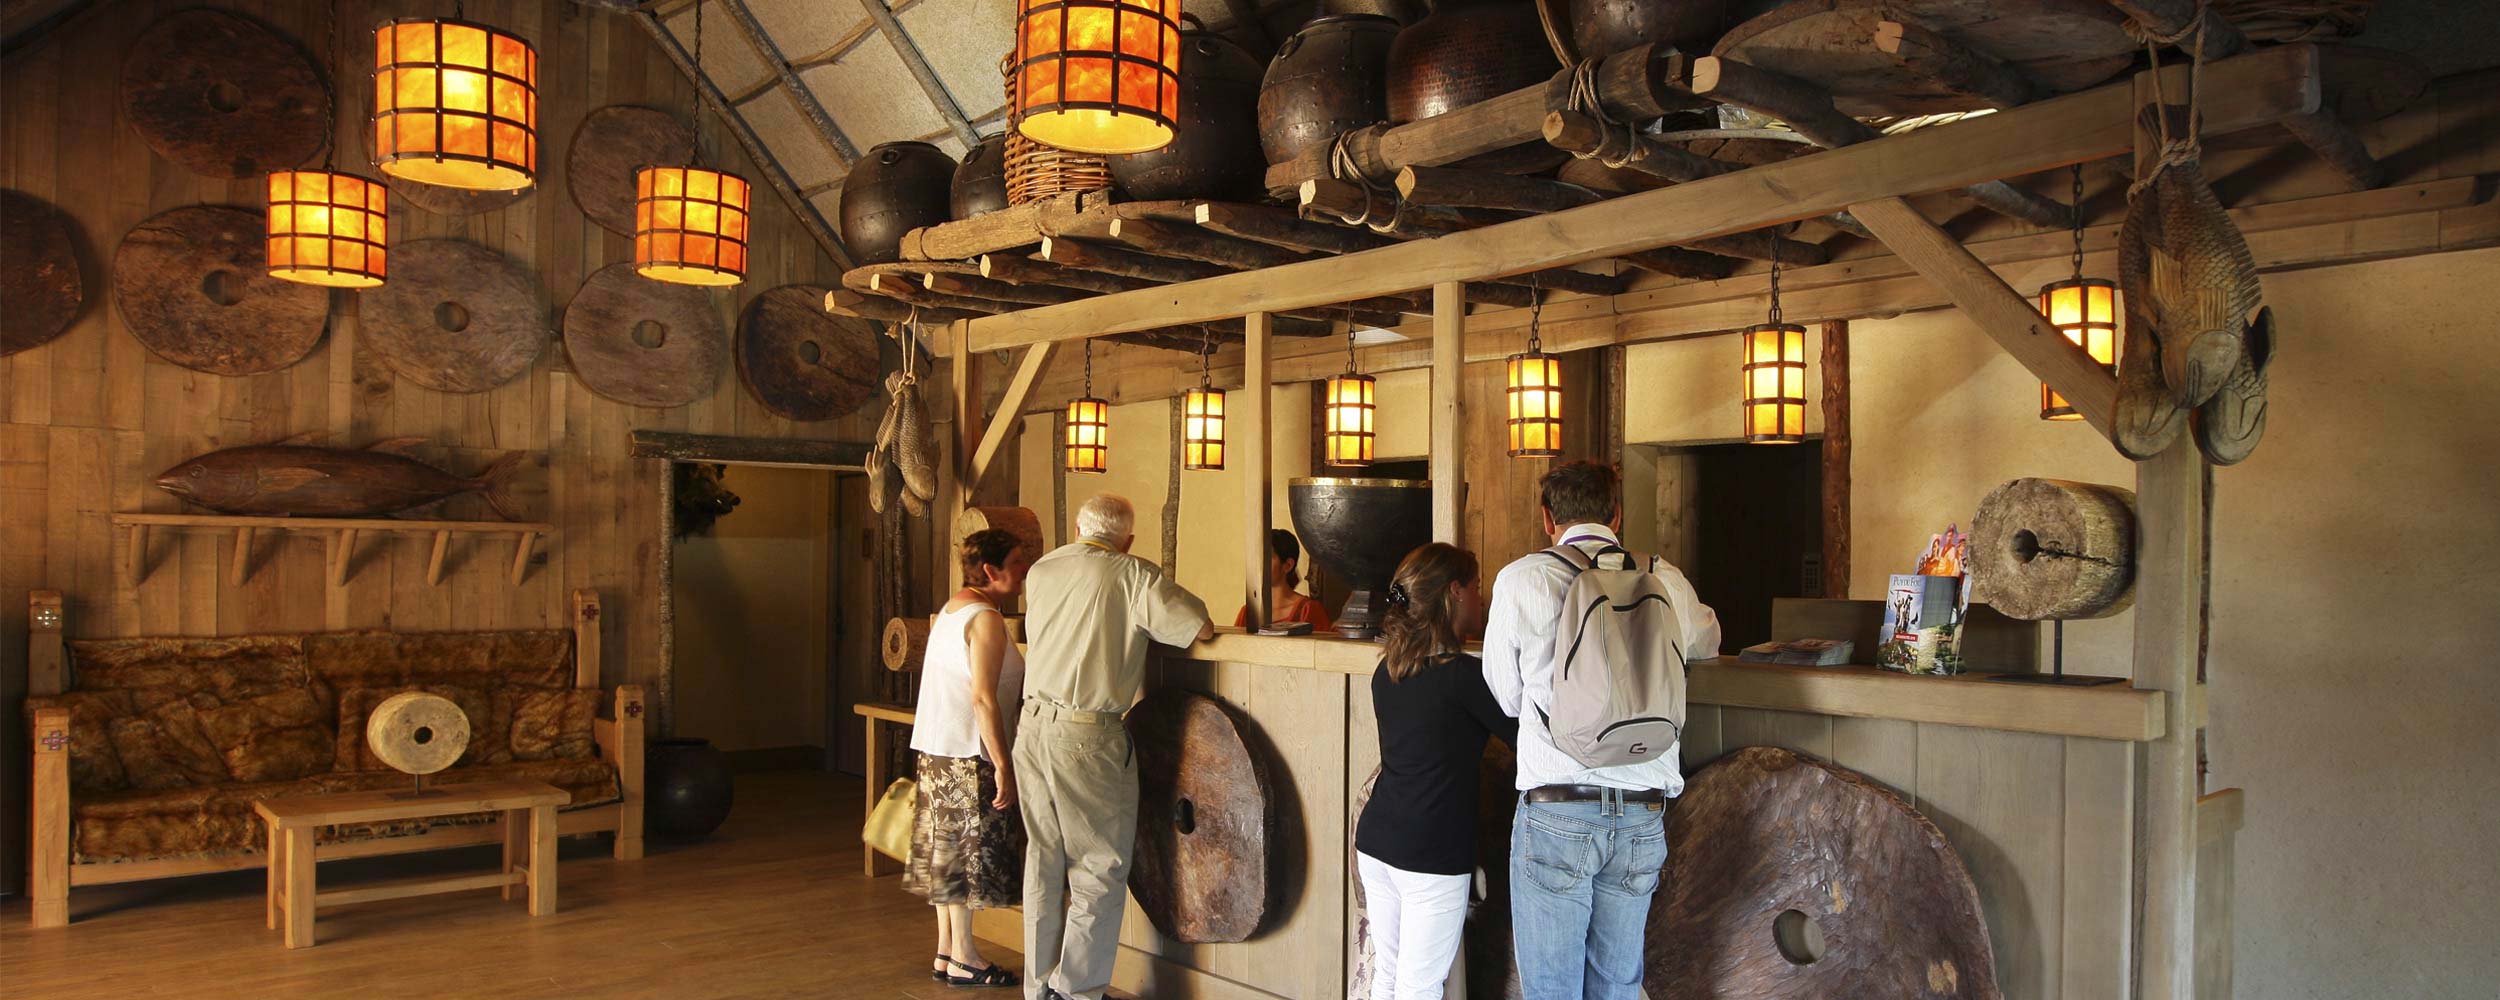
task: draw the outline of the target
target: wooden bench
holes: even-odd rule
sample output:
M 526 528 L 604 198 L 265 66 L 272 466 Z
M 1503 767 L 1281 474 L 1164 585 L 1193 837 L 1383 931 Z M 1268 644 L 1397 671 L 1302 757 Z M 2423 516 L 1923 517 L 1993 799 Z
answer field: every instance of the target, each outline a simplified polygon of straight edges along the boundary
M 282 914 L 286 948 L 310 947 L 315 943 L 314 920 L 318 907 L 498 887 L 506 900 L 512 899 L 515 885 L 526 885 L 529 914 L 539 916 L 554 912 L 557 904 L 557 808 L 569 802 L 571 794 L 541 781 L 495 781 L 432 787 L 418 791 L 372 791 L 294 796 L 255 802 L 255 811 L 268 826 L 267 927 L 279 930 Z M 324 826 L 384 822 L 485 812 L 502 812 L 503 857 L 499 871 L 488 874 L 414 879 L 326 892 L 317 891 L 317 831 Z

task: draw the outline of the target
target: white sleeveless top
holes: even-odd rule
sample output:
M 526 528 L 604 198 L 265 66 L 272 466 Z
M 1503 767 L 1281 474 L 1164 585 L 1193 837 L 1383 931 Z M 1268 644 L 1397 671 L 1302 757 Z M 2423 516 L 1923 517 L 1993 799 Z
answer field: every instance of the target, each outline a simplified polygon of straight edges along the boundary
M 974 717 L 967 636 L 970 623 L 980 613 L 995 610 L 988 603 L 976 602 L 935 616 L 925 651 L 911 749 L 932 755 L 952 757 L 987 757 Z M 1011 731 L 1021 698 L 1024 668 L 1022 655 L 1011 640 L 1004 651 L 998 682 L 997 705 Z

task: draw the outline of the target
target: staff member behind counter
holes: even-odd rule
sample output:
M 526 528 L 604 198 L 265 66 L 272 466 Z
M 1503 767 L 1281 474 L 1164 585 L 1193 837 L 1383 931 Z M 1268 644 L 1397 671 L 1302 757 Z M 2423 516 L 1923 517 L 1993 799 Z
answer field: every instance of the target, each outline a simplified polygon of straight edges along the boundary
M 1271 553 L 1268 577 L 1270 583 L 1272 616 L 1270 624 L 1309 623 L 1315 631 L 1328 631 L 1333 625 L 1326 608 L 1317 600 L 1297 590 L 1302 579 L 1297 571 L 1302 547 L 1293 532 L 1282 529 L 1272 529 L 1269 536 Z M 1235 626 L 1247 629 L 1257 628 L 1259 624 L 1252 621 L 1252 610 L 1246 603 L 1238 613 Z

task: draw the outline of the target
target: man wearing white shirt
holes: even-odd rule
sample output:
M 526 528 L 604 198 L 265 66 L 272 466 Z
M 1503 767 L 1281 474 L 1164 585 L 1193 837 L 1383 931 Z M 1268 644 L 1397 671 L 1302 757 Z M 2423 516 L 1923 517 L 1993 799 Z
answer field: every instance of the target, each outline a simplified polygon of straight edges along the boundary
M 1637 1000 L 1642 996 L 1643 948 L 1650 900 L 1667 855 L 1663 817 L 1664 801 L 1682 790 L 1679 749 L 1672 746 L 1641 763 L 1590 769 L 1556 747 L 1542 715 L 1553 704 L 1551 661 L 1562 601 L 1576 570 L 1552 554 L 1539 551 L 1515 561 L 1499 572 L 1493 587 L 1482 653 L 1488 685 L 1503 709 L 1519 719 L 1517 788 L 1522 792 L 1512 831 L 1511 893 L 1514 945 L 1525 1000 Z M 1620 541 L 1619 477 L 1611 466 L 1580 460 L 1555 467 L 1540 480 L 1543 527 L 1556 545 L 1572 545 L 1591 555 Z M 1691 659 L 1716 657 L 1721 637 L 1719 622 L 1678 569 L 1653 559 L 1652 566 L 1672 604 Z

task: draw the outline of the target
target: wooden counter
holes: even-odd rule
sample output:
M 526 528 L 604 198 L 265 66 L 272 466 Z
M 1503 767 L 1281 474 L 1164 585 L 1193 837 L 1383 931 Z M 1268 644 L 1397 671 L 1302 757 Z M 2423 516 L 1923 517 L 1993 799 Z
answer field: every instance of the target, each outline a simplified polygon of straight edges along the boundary
M 2087 688 L 1994 682 L 1986 672 L 1947 676 L 1915 676 L 1868 666 L 1800 667 L 1747 663 L 1721 658 L 1691 664 L 1688 700 L 1693 703 L 1874 719 L 1890 719 L 2052 735 L 2139 742 L 2160 738 L 2167 723 L 2160 694 L 2117 684 Z M 1190 647 L 1185 659 L 1306 669 L 1366 676 L 1374 670 L 1381 647 L 1374 643 L 1327 636 L 1275 637 L 1222 628 L 1215 639 Z

